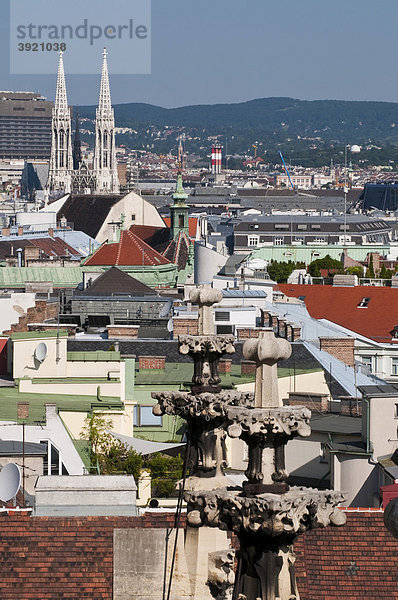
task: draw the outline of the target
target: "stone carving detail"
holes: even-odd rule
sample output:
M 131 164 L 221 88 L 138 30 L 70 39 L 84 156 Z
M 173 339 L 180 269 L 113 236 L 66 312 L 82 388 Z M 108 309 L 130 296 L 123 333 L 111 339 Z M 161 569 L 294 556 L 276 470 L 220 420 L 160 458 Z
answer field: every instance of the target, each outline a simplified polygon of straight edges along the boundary
M 232 437 L 239 437 L 243 434 L 247 434 L 251 436 L 258 435 L 264 436 L 268 439 L 274 439 L 280 436 L 286 436 L 290 439 L 296 435 L 303 437 L 309 437 L 311 430 L 309 423 L 311 416 L 310 410 L 304 407 L 298 406 L 287 407 L 267 408 L 258 408 L 230 407 L 227 408 L 228 427 L 228 434 Z
M 345 513 L 338 509 L 338 504 L 344 500 L 344 494 L 337 491 L 298 487 L 293 487 L 285 494 L 264 494 L 249 498 L 226 489 L 207 492 L 186 492 L 185 497 L 188 504 L 187 511 L 187 519 L 190 526 L 197 527 L 205 525 L 226 530 L 231 530 L 238 534 L 254 534 L 264 536 L 291 538 L 304 531 L 318 527 L 325 527 L 331 524 L 340 526 L 344 524 L 346 519 Z
M 234 597 L 243 600 L 299 600 L 294 568 L 295 558 L 293 543 L 297 535 L 309 529 L 331 525 L 339 526 L 345 524 L 346 514 L 338 509 L 338 503 L 345 499 L 342 493 L 329 490 L 324 491 L 308 488 L 294 487 L 284 494 L 264 494 L 250 497 L 225 489 L 208 492 L 186 492 L 185 497 L 188 504 L 187 509 L 188 524 L 192 527 L 208 526 L 233 531 L 239 536 L 240 550 L 238 556 L 238 566 L 235 578 Z
M 243 347 L 243 354 L 245 358 L 256 362 L 255 407 L 274 406 L 282 405 L 279 401 L 277 373 L 277 362 L 282 359 L 286 359 L 290 357 L 291 353 L 291 346 L 289 342 L 282 338 L 276 338 L 271 328 L 270 330 L 263 331 L 257 339 L 250 339 L 246 341 Z
M 231 600 L 232 596 L 234 581 L 234 563 L 235 553 L 233 549 L 228 549 L 228 550 L 213 552 L 209 553 L 209 568 L 207 584 L 211 592 L 211 596 L 217 600 Z
M 235 351 L 234 344 L 234 336 L 230 335 L 218 336 L 208 336 L 202 335 L 198 336 L 184 335 L 179 335 L 179 352 L 184 355 L 189 354 L 194 362 L 194 373 L 192 381 L 195 386 L 200 386 L 204 388 L 211 386 L 217 386 L 221 380 L 219 376 L 218 369 L 219 359 L 225 354 L 233 354 Z
M 208 526 L 235 532 L 240 543 L 233 595 L 236 600 L 299 600 L 294 569 L 295 559 L 293 544 L 296 536 L 311 528 L 345 524 L 345 513 L 337 508 L 345 496 L 340 492 L 299 487 L 289 488 L 285 481 L 288 475 L 285 468 L 284 451 L 287 442 L 297 436 L 306 437 L 310 435 L 310 412 L 306 407 L 283 406 L 278 394 L 277 361 L 291 356 L 291 345 L 286 340 L 275 338 L 272 330 L 261 331 L 259 338 L 247 340 L 243 347 L 244 357 L 256 362 L 255 394 L 221 390 L 219 385 L 218 362 L 222 355 L 234 353 L 234 336 L 216 336 L 211 305 L 222 300 L 222 293 L 206 285 L 191 292 L 190 300 L 199 304 L 199 336 L 184 335 L 179 337 L 179 351 L 192 357 L 194 365 L 191 393 L 173 392 L 152 393 L 158 401 L 152 412 L 157 415 L 167 414 L 180 416 L 187 421 L 187 436 L 192 451 L 189 463 L 190 475 L 186 480 L 187 522 L 190 527 Z M 233 580 L 233 558 L 230 552 L 210 552 L 207 584 L 213 598 L 220 600 L 230 600 Z M 225 440 L 227 431 L 230 438 L 240 438 L 248 445 L 249 461 L 243 488 L 229 487 L 223 470 L 227 464 Z
M 186 484 L 186 489 L 200 489 L 208 485 L 213 488 L 226 486 L 223 470 L 227 465 L 225 418 L 227 407 L 241 405 L 250 407 L 253 403 L 253 394 L 248 392 L 222 391 L 217 394 L 206 392 L 196 395 L 188 393 L 174 392 L 168 392 L 152 393 L 152 396 L 158 400 L 158 404 L 153 407 L 153 414 L 158 415 L 168 414 L 180 416 L 187 421 L 191 447 L 189 466 L 190 475 Z M 199 478 L 209 478 L 205 485 Z

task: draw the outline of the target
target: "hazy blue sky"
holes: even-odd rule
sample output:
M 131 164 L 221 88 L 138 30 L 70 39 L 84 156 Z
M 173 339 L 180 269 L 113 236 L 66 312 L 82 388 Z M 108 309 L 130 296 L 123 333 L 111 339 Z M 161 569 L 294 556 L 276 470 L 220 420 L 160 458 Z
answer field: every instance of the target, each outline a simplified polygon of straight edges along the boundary
M 398 0 L 253 0 L 244 2 L 235 0 L 152 0 L 152 74 L 111 77 L 112 102 L 147 102 L 167 107 L 204 103 L 234 102 L 269 96 L 288 96 L 303 99 L 337 99 L 398 101 L 398 77 L 397 70 L 398 42 L 397 36 L 398 14 Z M 55 76 L 9 76 L 8 0 L 0 0 L 1 11 L 0 28 L 0 48 L 1 52 L 0 89 L 28 89 L 38 91 L 50 98 L 54 98 Z M 69 102 L 75 104 L 97 103 L 99 76 L 68 75 L 67 79 Z M 97 0 L 99 13 L 105 0 Z M 108 62 L 112 72 L 112 55 Z

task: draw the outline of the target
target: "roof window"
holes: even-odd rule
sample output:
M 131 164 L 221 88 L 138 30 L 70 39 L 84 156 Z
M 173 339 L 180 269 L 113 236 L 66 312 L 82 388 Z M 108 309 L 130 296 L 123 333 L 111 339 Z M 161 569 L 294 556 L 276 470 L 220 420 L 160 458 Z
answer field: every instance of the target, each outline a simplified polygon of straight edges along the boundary
M 358 305 L 358 308 L 367 308 L 369 303 L 370 299 L 369 297 L 364 297 L 360 302 Z

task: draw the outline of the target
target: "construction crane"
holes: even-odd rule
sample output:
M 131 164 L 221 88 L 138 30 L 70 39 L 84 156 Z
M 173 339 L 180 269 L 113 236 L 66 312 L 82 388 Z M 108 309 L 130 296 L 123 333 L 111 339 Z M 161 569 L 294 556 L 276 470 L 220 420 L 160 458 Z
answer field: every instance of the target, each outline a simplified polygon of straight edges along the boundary
M 257 156 L 257 146 L 256 144 L 252 144 L 252 146 L 254 149 L 254 158 L 258 157 Z
M 285 171 L 287 175 L 291 186 L 293 190 L 295 189 L 293 184 L 291 178 L 290 174 L 288 170 L 284 159 L 281 151 L 279 151 L 279 154 L 281 158 L 283 165 Z

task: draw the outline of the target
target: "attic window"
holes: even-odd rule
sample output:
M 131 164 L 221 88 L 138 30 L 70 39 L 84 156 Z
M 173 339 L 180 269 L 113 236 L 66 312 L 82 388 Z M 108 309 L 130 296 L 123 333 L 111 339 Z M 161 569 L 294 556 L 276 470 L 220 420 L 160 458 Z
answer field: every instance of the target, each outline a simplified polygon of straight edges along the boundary
M 134 214 L 131 215 L 131 220 L 134 221 L 135 221 L 136 217 L 136 215 Z
M 358 308 L 367 308 L 369 303 L 370 299 L 369 297 L 364 297 L 360 302 L 358 305 Z

